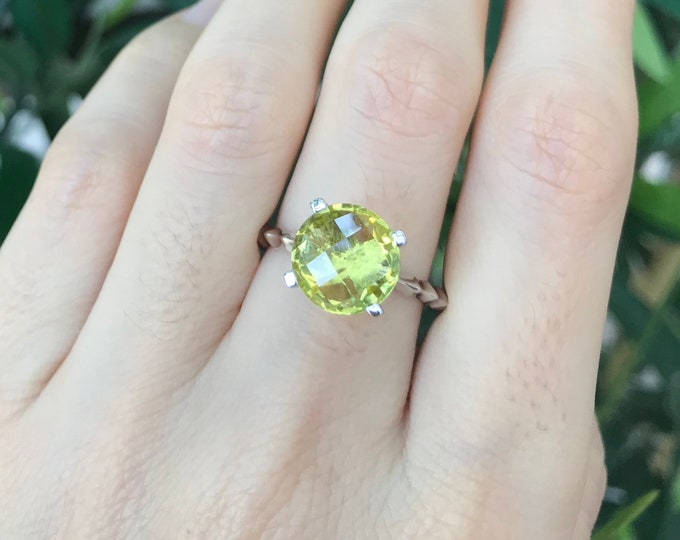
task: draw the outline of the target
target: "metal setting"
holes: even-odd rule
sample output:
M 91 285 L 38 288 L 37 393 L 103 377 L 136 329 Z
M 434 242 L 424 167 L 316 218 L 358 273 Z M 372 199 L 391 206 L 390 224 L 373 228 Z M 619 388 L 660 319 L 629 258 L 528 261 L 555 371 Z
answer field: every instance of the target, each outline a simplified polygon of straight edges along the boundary
M 396 246 L 401 247 L 405 246 L 407 242 L 407 240 L 406 236 L 404 232 L 400 230 L 395 230 L 392 234 L 393 239 Z
M 292 251 L 294 241 L 294 237 L 288 234 L 283 234 L 280 228 L 270 228 L 266 227 L 262 229 L 259 240 L 259 244 L 263 249 L 272 248 L 277 248 L 283 246 L 288 252 Z
M 297 279 L 294 272 L 290 270 L 284 274 L 284 281 L 287 287 L 290 288 L 295 288 L 298 286 Z
M 428 282 L 420 280 L 416 278 L 406 279 L 400 277 L 398 283 L 424 304 L 437 311 L 442 311 L 448 306 L 448 298 L 446 293 L 443 288 L 435 287 Z
M 380 304 L 374 304 L 366 308 L 366 312 L 371 315 L 371 316 L 376 317 L 380 316 L 384 314 L 384 310 Z
M 328 208 L 328 205 L 323 198 L 318 198 L 313 200 L 310 204 L 311 209 L 314 213 L 318 213 Z
M 448 298 L 446 293 L 442 288 L 434 286 L 428 282 L 413 278 L 409 279 L 400 277 L 398 283 L 402 290 L 414 296 L 425 305 L 436 311 L 442 311 L 448 306 Z M 257 241 L 263 249 L 284 247 L 289 253 L 293 250 L 294 236 L 282 232 L 280 228 L 264 226 Z M 407 242 L 406 234 L 400 230 L 395 230 L 392 234 L 395 246 L 402 248 Z M 298 286 L 297 280 L 294 271 L 290 270 L 284 274 L 284 281 L 287 287 L 294 288 Z M 321 198 L 317 198 L 310 203 L 313 212 L 318 213 L 328 208 L 327 203 Z M 364 310 L 373 317 L 383 316 L 384 310 L 380 304 L 373 304 Z

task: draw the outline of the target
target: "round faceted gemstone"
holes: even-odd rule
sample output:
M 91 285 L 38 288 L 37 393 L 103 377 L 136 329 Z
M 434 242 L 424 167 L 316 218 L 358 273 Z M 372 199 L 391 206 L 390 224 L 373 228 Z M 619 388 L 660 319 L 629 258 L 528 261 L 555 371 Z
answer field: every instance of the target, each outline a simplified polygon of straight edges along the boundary
M 313 302 L 328 312 L 348 315 L 363 311 L 370 306 L 381 302 L 391 293 L 398 281 L 400 265 L 400 249 L 395 245 L 391 229 L 378 215 L 360 206 L 349 204 L 334 204 L 308 218 L 298 231 L 294 241 L 291 257 L 293 270 L 300 288 Z

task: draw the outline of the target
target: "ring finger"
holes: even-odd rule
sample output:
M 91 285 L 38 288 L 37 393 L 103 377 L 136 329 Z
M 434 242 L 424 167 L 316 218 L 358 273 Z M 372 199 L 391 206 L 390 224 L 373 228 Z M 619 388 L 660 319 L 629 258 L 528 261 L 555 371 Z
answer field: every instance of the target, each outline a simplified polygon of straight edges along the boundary
M 458 155 L 474 111 L 482 76 L 486 4 L 476 0 L 447 1 L 383 0 L 375 2 L 360 0 L 352 7 L 333 48 L 312 125 L 282 207 L 279 225 L 292 234 L 309 214 L 309 202 L 319 196 L 331 203 L 355 203 L 377 212 L 387 223 L 406 232 L 410 242 L 402 251 L 402 276 L 427 278 L 450 185 Z M 317 396 L 320 383 L 325 388 L 324 399 L 336 414 L 346 414 L 357 428 L 362 418 L 367 432 L 399 421 L 408 390 L 421 305 L 417 300 L 394 293 L 385 304 L 385 316 L 373 320 L 364 313 L 346 317 L 323 313 L 299 292 L 285 290 L 280 274 L 291 267 L 285 252 L 271 251 L 261 265 L 232 336 L 235 342 L 253 333 L 253 321 L 297 341 L 293 357 L 280 360 L 284 375 L 267 363 L 264 384 L 275 386 L 277 395 L 291 393 L 280 388 L 289 383 L 297 395 Z M 279 356 L 275 339 L 254 344 L 256 358 Z M 253 374 L 265 366 L 245 358 L 242 373 Z

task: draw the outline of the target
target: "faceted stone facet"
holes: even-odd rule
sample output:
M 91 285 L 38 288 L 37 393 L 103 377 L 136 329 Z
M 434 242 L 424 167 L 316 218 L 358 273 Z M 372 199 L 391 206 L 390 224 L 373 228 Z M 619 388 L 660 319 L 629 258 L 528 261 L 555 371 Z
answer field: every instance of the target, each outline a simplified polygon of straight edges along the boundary
M 392 231 L 384 221 L 374 213 L 362 207 L 349 204 L 333 204 L 308 218 L 300 228 L 295 238 L 291 255 L 292 265 L 300 289 L 316 304 L 328 312 L 347 315 L 363 311 L 369 306 L 382 302 L 392 291 L 397 283 L 400 266 L 400 251 L 393 240 Z

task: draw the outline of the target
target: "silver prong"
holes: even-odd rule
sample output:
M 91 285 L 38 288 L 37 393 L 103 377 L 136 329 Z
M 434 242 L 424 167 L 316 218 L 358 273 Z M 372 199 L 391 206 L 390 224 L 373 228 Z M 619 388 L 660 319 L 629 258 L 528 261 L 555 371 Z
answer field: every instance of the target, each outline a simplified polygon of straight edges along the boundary
M 396 246 L 401 247 L 405 246 L 407 242 L 407 239 L 405 233 L 401 230 L 396 230 L 391 233 Z
M 297 279 L 294 272 L 291 270 L 284 274 L 284 281 L 287 287 L 290 288 L 294 288 L 298 286 Z
M 314 213 L 317 213 L 322 211 L 328 208 L 328 204 L 322 198 L 318 198 L 313 200 L 310 204 L 311 208 Z
M 370 314 L 371 316 L 376 317 L 383 315 L 384 311 L 381 305 L 379 304 L 374 304 L 366 308 L 366 312 Z

